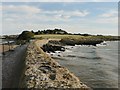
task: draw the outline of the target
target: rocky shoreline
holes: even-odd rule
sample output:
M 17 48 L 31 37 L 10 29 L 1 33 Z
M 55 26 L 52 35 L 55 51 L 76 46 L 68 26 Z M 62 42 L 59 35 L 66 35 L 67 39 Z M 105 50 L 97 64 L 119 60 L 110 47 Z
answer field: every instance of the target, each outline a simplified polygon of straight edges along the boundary
M 52 52 L 55 53 L 55 51 L 65 51 L 65 47 L 64 47 L 60 45 L 56 45 L 47 44 L 43 45 L 42 49 L 44 52 L 48 52 L 48 53 Z
M 72 89 L 76 88 L 80 90 L 89 90 L 90 88 L 81 82 L 78 78 L 79 77 L 77 77 L 66 68 L 62 66 L 49 56 L 39 47 L 37 46 L 35 42 L 31 42 L 33 43 L 30 43 L 27 49 L 27 56 L 25 62 L 25 68 L 20 85 L 21 88 L 33 88 L 44 89 L 48 89 L 48 88 L 52 90 L 57 89 L 57 90 L 59 89 L 74 88 Z

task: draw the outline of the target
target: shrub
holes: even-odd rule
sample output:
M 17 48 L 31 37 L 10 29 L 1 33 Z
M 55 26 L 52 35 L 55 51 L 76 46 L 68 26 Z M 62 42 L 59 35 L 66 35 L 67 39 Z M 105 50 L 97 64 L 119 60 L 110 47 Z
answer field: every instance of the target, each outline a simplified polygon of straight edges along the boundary
M 24 31 L 18 36 L 17 40 L 29 40 L 34 37 L 34 34 L 32 32 L 28 31 Z

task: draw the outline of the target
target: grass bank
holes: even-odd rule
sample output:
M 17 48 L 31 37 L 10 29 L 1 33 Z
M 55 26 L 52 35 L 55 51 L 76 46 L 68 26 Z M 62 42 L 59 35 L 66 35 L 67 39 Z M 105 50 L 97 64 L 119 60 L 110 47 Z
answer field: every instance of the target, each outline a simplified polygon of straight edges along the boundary
M 70 38 L 80 38 L 85 36 L 75 35 L 69 35 L 63 34 L 65 35 L 57 34 L 40 34 L 42 35 L 37 35 L 33 36 L 36 38 L 47 39 L 57 39 Z
M 58 34 L 43 34 L 39 35 L 35 35 L 34 38 L 37 39 L 67 39 L 65 38 L 69 39 L 73 39 L 86 40 L 98 40 L 109 41 L 116 40 L 120 40 L 120 37 L 118 36 L 94 36 L 96 35 L 88 36 L 74 35 L 62 34 L 64 35 Z
M 70 35 L 66 34 L 64 35 L 56 34 L 43 34 L 39 35 L 35 35 L 34 38 L 39 39 L 60 39 L 60 43 L 64 45 L 76 45 L 74 44 L 81 45 L 92 45 L 96 46 L 96 44 L 99 44 L 103 42 L 104 41 L 111 41 L 120 40 L 120 37 L 114 36 L 94 36 L 96 35 L 88 36 L 74 35 Z

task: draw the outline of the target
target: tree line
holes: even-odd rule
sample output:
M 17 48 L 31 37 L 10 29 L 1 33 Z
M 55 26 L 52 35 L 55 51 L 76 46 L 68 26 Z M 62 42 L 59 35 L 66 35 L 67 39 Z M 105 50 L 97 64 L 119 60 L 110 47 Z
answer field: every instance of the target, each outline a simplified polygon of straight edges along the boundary
M 68 34 L 65 30 L 59 29 L 50 30 L 52 29 L 46 29 L 48 30 L 39 30 L 36 32 L 35 33 L 32 29 L 32 31 L 30 31 L 36 35 L 43 34 Z
M 43 30 L 39 30 L 35 32 L 33 30 L 31 31 L 24 31 L 15 38 L 15 36 L 14 36 L 15 39 L 20 41 L 21 43 L 21 40 L 28 41 L 31 39 L 34 39 L 34 35 L 38 35 L 47 34 L 55 34 L 68 35 L 78 35 L 87 37 L 88 36 L 92 36 L 94 38 L 98 38 L 106 41 L 107 40 L 118 40 L 119 39 L 120 41 L 120 37 L 116 36 L 117 37 L 113 36 L 108 36 L 98 35 L 84 34 L 79 33 L 77 34 L 68 33 L 67 31 L 60 29 L 56 29 L 56 28 L 52 30 L 51 29 Z M 14 37 L 12 36 L 11 38 L 11 36 L 9 37 L 10 36 L 6 36 L 6 39 L 10 39 Z

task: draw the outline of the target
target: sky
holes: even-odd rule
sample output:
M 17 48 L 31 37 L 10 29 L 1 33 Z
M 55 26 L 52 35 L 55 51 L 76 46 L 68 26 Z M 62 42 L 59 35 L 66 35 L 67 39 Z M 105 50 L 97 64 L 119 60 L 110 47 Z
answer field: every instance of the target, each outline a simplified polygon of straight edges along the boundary
M 20 34 L 22 31 L 27 30 L 31 31 L 32 30 L 36 31 L 39 30 L 53 29 L 56 28 L 66 30 L 67 32 L 74 33 L 86 33 L 93 34 L 112 35 L 118 35 L 118 4 L 117 0 L 115 1 L 117 2 L 97 2 L 98 1 L 103 1 L 101 0 L 92 0 L 96 2 L 16 2 L 13 0 L 14 2 L 2 2 L 0 5 L 0 12 L 2 12 L 2 16 L 1 14 L 0 17 L 2 17 L 2 22 L 0 22 L 0 25 L 2 25 L 2 34 Z M 111 1 L 113 0 L 109 0 Z

